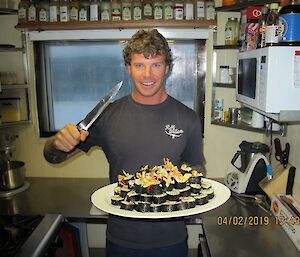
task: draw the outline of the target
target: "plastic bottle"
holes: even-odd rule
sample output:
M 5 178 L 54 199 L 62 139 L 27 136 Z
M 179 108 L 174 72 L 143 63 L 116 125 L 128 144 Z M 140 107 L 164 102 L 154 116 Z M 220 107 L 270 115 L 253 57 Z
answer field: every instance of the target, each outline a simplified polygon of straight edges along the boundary
M 140 0 L 133 0 L 132 6 L 133 12 L 133 20 L 141 20 L 142 18 L 142 4 Z
M 59 20 L 59 0 L 50 0 L 49 7 L 49 21 L 52 22 L 58 22 Z
M 131 0 L 123 0 L 122 3 L 122 20 L 131 20 L 132 18 L 132 9 Z
M 264 6 L 261 11 L 262 13 L 262 18 L 259 23 L 259 33 L 257 45 L 257 48 L 261 48 L 265 47 L 266 31 L 266 27 L 268 14 L 269 10 L 267 6 Z
M 87 21 L 91 18 L 88 17 L 90 17 L 89 12 L 90 14 L 90 4 L 88 0 L 81 0 L 80 2 L 79 17 L 79 21 Z
M 111 4 L 110 0 L 102 0 L 100 4 L 100 16 L 102 21 L 106 21 L 111 20 Z
M 193 20 L 194 18 L 194 1 L 192 0 L 185 0 L 184 5 L 184 14 L 185 20 Z
M 70 21 L 78 21 L 79 19 L 79 10 L 80 4 L 79 0 L 70 0 Z
M 63 22 L 68 22 L 70 18 L 70 9 L 69 0 L 60 0 L 60 11 L 59 13 L 60 17 L 60 21 Z
M 115 21 L 120 21 L 121 19 L 121 1 L 119 0 L 112 0 L 112 4 L 111 2 L 112 8 L 112 20 Z
M 174 5 L 172 0 L 164 0 L 163 5 L 163 18 L 166 20 L 173 20 L 174 18 Z
M 153 6 L 154 12 L 154 19 L 159 20 L 163 19 L 163 5 L 162 0 L 154 0 Z
M 298 2 L 292 1 L 292 3 L 281 8 L 280 12 L 279 13 L 279 26 L 280 30 L 279 41 L 282 42 L 286 42 L 290 45 L 292 44 L 300 41 L 300 5 L 296 3 Z
M 205 1 L 203 0 L 196 0 L 196 8 L 195 17 L 197 20 L 201 20 L 205 19 Z
M 175 0 L 174 7 L 174 19 L 177 20 L 183 20 L 184 18 L 184 4 L 182 0 Z
M 153 19 L 153 5 L 152 0 L 143 0 L 143 19 Z
M 238 32 L 239 26 L 238 19 L 234 17 L 230 17 L 227 22 L 225 26 L 225 45 L 235 45 L 237 44 L 238 36 Z
M 270 46 L 278 44 L 279 39 L 278 36 L 279 30 L 279 26 L 278 7 L 279 7 L 278 3 L 272 3 L 270 6 L 270 10 L 267 18 L 266 27 L 266 46 Z
M 29 4 L 28 13 L 28 21 L 31 22 L 36 22 L 37 20 L 36 5 L 36 4 L 35 0 L 30 0 Z

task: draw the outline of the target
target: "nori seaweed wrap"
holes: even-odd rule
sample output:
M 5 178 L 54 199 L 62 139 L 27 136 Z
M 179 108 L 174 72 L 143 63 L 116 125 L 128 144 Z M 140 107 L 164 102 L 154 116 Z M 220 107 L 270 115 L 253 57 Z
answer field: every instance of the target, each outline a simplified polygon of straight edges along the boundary
M 139 212 L 150 212 L 150 203 L 148 202 L 144 202 L 140 201 L 136 203 L 135 206 L 135 210 Z
M 151 195 L 145 194 L 141 194 L 140 197 L 140 201 L 145 202 L 147 202 L 152 203 L 153 199 L 153 196 Z
M 164 203 L 167 199 L 167 194 L 165 193 L 164 193 L 157 195 L 153 195 L 153 203 L 155 204 L 159 204 Z
M 177 209 L 177 203 L 174 201 L 167 201 L 161 205 L 161 208 L 162 212 L 169 212 L 176 211 Z
M 122 201 L 125 199 L 119 195 L 114 195 L 112 196 L 111 197 L 111 204 L 114 205 L 120 205 L 121 201 Z
M 150 203 L 150 212 L 161 212 L 161 204 L 156 204 L 152 203 L 151 205 Z
M 121 201 L 120 206 L 121 209 L 128 210 L 132 211 L 134 208 L 134 203 L 132 202 L 125 201 Z
M 203 205 L 207 203 L 208 201 L 207 195 L 205 194 L 200 194 L 196 196 L 194 196 L 194 200 L 195 199 L 197 205 Z
M 166 192 L 167 196 L 167 200 L 172 201 L 177 201 L 179 200 L 180 194 L 179 190 L 175 189 L 171 190 L 173 191 L 168 191 Z

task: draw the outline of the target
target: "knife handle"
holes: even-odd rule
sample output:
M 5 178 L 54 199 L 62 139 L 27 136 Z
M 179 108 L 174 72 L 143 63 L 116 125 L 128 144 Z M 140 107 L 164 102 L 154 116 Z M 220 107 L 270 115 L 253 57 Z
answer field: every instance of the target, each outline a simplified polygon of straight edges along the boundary
M 275 156 L 276 160 L 280 161 L 280 163 L 282 163 L 282 159 L 283 155 L 281 145 L 280 139 L 279 138 L 275 138 L 274 140 L 275 150 Z
M 294 181 L 296 168 L 293 166 L 291 167 L 290 168 L 288 174 L 287 184 L 286 189 L 286 195 L 292 195 Z

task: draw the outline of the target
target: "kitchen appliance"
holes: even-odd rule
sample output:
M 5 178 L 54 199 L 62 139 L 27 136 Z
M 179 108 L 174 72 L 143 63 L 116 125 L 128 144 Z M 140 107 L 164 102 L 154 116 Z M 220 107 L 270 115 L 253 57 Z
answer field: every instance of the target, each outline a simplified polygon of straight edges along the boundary
M 242 141 L 239 146 L 240 150 L 236 152 L 231 161 L 232 167 L 231 165 L 228 173 L 225 178 L 225 182 L 226 186 L 230 188 L 234 192 L 238 193 L 242 193 L 255 194 L 263 192 L 259 186 L 259 182 L 267 176 L 267 170 L 270 166 L 268 161 L 265 155 L 269 150 L 268 146 L 262 143 L 258 142 L 251 143 L 253 142 Z M 239 160 L 239 166 L 237 163 Z
M 15 148 L 14 142 L 17 136 L 9 132 L 0 131 L 0 197 L 4 197 L 9 196 L 13 194 L 21 192 L 29 188 L 29 183 L 24 183 L 25 177 L 25 162 L 12 160 L 12 154 Z
M 274 46 L 238 53 L 236 88 L 236 99 L 247 106 L 259 111 L 267 113 L 280 113 L 280 111 L 293 111 L 300 110 L 300 80 L 299 76 L 300 72 L 300 46 Z

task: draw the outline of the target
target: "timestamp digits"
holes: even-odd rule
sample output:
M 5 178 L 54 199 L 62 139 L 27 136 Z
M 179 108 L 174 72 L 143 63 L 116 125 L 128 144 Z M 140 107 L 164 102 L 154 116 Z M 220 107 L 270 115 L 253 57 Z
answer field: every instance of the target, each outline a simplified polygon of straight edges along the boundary
M 268 225 L 270 221 L 268 216 L 218 216 L 217 219 L 217 224 L 220 225 L 227 225 L 242 226 L 246 225 L 253 226 L 264 225 Z

